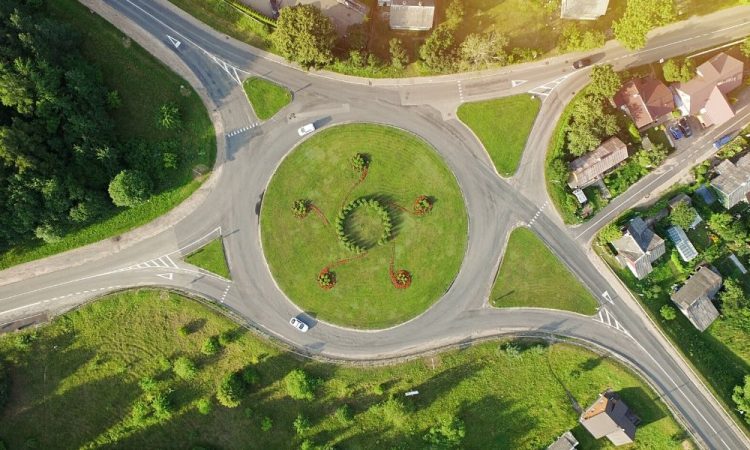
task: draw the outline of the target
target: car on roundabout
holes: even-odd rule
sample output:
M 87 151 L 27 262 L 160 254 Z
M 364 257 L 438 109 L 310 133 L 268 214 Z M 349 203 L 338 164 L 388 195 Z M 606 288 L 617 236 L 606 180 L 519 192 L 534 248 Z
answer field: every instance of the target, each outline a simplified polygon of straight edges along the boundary
M 313 123 L 309 123 L 299 128 L 298 131 L 299 136 L 303 136 L 307 135 L 311 133 L 316 129 L 314 124 Z
M 299 331 L 303 333 L 307 332 L 309 328 L 309 326 L 305 323 L 295 317 L 292 317 L 289 322 L 290 324 L 291 325 Z

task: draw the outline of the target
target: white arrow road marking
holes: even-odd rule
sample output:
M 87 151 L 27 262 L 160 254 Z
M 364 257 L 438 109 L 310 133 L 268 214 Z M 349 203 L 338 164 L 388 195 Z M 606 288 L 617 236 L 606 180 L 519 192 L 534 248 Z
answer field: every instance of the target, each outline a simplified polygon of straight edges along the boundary
M 511 81 L 512 87 L 516 87 L 521 85 L 527 82 L 527 80 L 513 80 Z
M 602 298 L 603 297 L 605 301 L 607 301 L 612 304 L 614 304 L 614 303 L 609 294 L 608 291 L 604 291 L 602 294 Z
M 173 280 L 173 273 L 164 273 L 162 274 L 158 274 L 156 275 L 165 279 L 172 280 Z
M 169 35 L 167 35 L 167 37 L 172 44 L 177 50 L 181 44 L 182 43 L 178 40 Z

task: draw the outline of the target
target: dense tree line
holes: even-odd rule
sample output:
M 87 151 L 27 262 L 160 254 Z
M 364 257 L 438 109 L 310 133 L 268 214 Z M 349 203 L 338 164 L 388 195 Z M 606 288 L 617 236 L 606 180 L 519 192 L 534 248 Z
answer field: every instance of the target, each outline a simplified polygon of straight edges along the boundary
M 0 209 L 0 248 L 6 248 L 34 236 L 49 242 L 56 241 L 72 227 L 92 222 L 115 206 L 131 206 L 147 199 L 167 167 L 176 167 L 176 150 L 168 142 L 153 148 L 142 142 L 117 142 L 110 110 L 119 106 L 119 94 L 115 91 L 108 92 L 99 68 L 83 57 L 80 35 L 69 26 L 46 16 L 45 2 L 34 0 L 6 0 L 0 3 Z M 179 127 L 179 113 L 174 105 L 165 105 L 156 121 L 166 128 Z

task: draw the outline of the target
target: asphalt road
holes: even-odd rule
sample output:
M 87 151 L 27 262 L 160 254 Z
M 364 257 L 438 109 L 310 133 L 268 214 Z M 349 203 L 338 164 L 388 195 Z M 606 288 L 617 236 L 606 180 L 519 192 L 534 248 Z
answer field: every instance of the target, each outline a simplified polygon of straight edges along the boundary
M 0 323 L 42 311 L 60 311 L 114 291 L 135 286 L 164 286 L 199 295 L 225 305 L 255 327 L 308 354 L 341 360 L 377 360 L 417 354 L 445 346 L 508 333 L 542 332 L 579 339 L 609 351 L 635 368 L 647 379 L 703 447 L 725 449 L 750 448 L 750 442 L 630 296 L 582 245 L 606 218 L 583 229 L 567 229 L 549 203 L 544 182 L 543 162 L 548 142 L 565 102 L 587 82 L 587 71 L 570 73 L 571 55 L 488 72 L 406 80 L 371 80 L 302 71 L 206 27 L 162 0 L 105 0 L 102 7 L 117 10 L 116 25 L 128 32 L 139 31 L 147 39 L 164 43 L 154 54 L 167 63 L 174 54 L 192 71 L 215 107 L 215 126 L 227 135 L 217 160 L 215 184 L 205 200 L 189 215 L 162 232 L 95 261 L 76 264 L 10 284 L 0 283 Z M 300 140 L 295 129 L 310 121 L 323 128 L 356 121 L 376 122 L 403 128 L 424 138 L 440 153 L 456 176 L 463 193 L 469 218 L 469 240 L 461 270 L 448 292 L 424 314 L 404 324 L 386 330 L 366 331 L 337 327 L 304 315 L 277 287 L 265 263 L 259 239 L 259 214 L 266 185 L 279 162 Z M 516 226 L 530 226 L 601 302 L 600 313 L 592 317 L 541 309 L 492 309 L 486 302 L 509 232 Z M 517 173 L 511 180 L 498 177 L 480 143 L 453 115 L 459 102 L 496 97 L 530 91 L 545 99 Z M 619 69 L 733 40 L 750 32 L 750 8 L 726 11 L 659 30 L 646 49 L 632 54 L 612 43 L 594 55 L 596 62 L 613 62 Z M 259 125 L 237 81 L 254 73 L 291 88 L 295 101 L 277 117 Z M 217 235 L 223 237 L 233 281 L 203 273 L 180 258 Z M 615 215 L 646 194 L 638 185 L 603 213 Z M 707 151 L 705 145 L 697 145 L 682 156 L 676 155 L 673 173 L 689 166 L 692 158 Z M 298 333 L 287 324 L 290 316 L 301 315 L 312 325 L 307 334 Z M 666 180 L 657 174 L 641 183 L 661 184 Z M 744 112 L 727 127 L 739 126 L 746 118 Z M 168 36 L 181 42 L 177 47 Z

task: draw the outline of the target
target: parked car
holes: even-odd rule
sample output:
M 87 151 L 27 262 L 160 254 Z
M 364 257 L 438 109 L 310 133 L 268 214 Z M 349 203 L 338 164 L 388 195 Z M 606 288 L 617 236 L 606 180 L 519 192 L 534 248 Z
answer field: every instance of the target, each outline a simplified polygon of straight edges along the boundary
M 584 58 L 579 60 L 578 60 L 573 63 L 573 68 L 575 69 L 579 69 L 591 65 L 591 60 L 588 58 Z
M 687 117 L 682 117 L 681 119 L 680 117 L 678 124 L 685 136 L 688 137 L 692 136 L 692 131 L 688 121 Z
M 316 130 L 315 129 L 315 125 L 313 123 L 309 123 L 298 129 L 298 132 L 299 136 L 304 136 L 311 133 Z
M 715 141 L 713 145 L 715 149 L 719 149 L 720 148 L 732 140 L 732 135 L 728 134 Z
M 290 324 L 299 331 L 305 333 L 303 332 L 307 332 L 309 328 L 308 325 L 301 321 L 295 317 L 290 318 Z
M 682 131 L 678 125 L 674 125 L 668 126 L 668 130 L 670 134 L 674 140 L 678 140 L 684 136 Z

